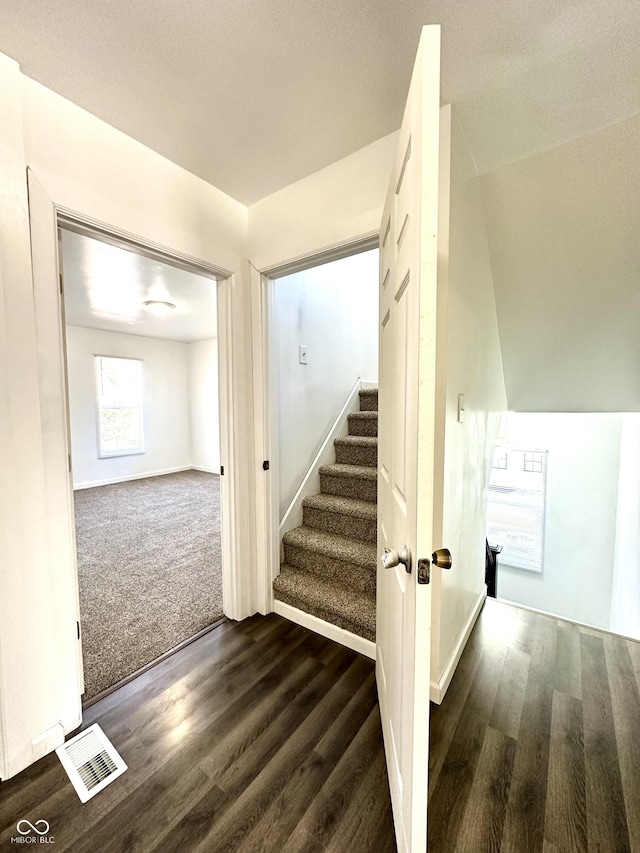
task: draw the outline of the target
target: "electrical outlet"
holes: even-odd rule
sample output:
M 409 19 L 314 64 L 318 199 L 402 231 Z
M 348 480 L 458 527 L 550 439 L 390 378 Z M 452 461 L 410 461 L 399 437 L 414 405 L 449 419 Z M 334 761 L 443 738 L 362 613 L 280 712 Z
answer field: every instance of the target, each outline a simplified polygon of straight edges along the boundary
M 308 347 L 304 345 L 299 345 L 299 363 L 303 365 L 308 365 Z

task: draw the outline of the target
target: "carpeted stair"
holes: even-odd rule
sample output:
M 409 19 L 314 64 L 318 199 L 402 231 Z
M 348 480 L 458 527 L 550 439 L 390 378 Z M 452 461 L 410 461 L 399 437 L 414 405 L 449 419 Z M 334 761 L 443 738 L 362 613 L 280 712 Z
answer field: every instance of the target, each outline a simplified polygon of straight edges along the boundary
M 320 467 L 321 493 L 305 498 L 303 502 L 303 525 L 288 532 L 283 536 L 284 558 L 280 574 L 274 583 L 274 594 L 276 599 L 375 642 L 376 585 L 377 487 L 377 439 L 378 397 L 377 388 L 360 390 L 360 412 L 349 415 L 349 435 L 335 440 L 336 464 Z

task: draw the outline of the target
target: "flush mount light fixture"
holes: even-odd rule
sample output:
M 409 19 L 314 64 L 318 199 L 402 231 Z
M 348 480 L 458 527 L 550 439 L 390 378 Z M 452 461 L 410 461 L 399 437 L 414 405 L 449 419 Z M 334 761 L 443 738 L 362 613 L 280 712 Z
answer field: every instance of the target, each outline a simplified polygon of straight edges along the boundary
M 143 306 L 149 311 L 158 315 L 162 315 L 170 313 L 176 306 L 172 302 L 157 300 L 148 300 L 143 303 Z

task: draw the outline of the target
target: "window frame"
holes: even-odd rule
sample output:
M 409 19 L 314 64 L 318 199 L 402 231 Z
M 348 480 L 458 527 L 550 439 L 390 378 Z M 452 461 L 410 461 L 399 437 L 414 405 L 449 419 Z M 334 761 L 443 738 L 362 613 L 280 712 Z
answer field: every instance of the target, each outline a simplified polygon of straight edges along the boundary
M 96 392 L 96 424 L 98 459 L 109 459 L 128 456 L 141 455 L 145 453 L 144 406 L 144 380 L 143 359 L 134 357 L 94 353 Z M 102 400 L 101 359 L 110 359 L 140 363 L 140 399 L 138 407 L 139 415 L 139 443 L 135 448 L 110 451 L 104 451 L 101 427 L 101 410 L 106 409 L 131 409 L 136 407 L 129 405 L 111 406 L 102 406 Z

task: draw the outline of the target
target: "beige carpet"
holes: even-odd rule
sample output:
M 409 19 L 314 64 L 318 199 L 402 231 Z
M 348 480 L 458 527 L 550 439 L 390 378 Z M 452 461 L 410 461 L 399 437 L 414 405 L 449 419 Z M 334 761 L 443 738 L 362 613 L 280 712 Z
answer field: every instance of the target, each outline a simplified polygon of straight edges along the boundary
M 74 493 L 75 505 L 85 690 L 85 700 L 92 697 L 222 617 L 221 540 L 220 488 L 218 475 L 188 471 L 78 491 Z

